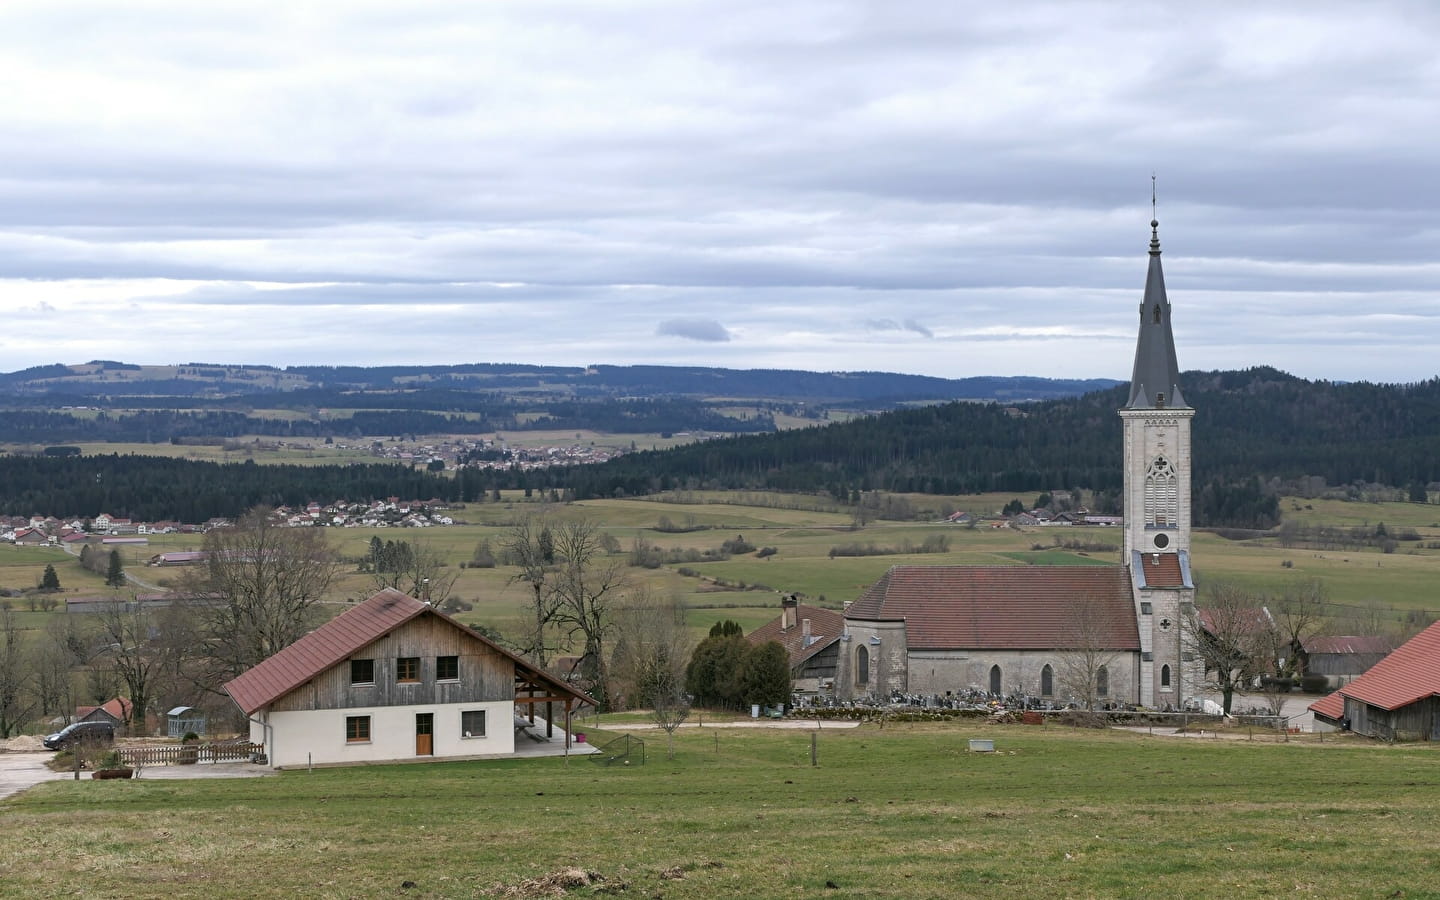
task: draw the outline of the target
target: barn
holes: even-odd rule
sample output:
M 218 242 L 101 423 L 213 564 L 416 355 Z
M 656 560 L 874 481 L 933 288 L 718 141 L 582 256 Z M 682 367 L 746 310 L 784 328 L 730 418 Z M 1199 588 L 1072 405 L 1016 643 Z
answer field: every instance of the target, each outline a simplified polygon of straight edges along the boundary
M 1318 721 L 1386 741 L 1409 740 L 1440 740 L 1440 623 L 1435 623 L 1340 689 L 1310 706 Z

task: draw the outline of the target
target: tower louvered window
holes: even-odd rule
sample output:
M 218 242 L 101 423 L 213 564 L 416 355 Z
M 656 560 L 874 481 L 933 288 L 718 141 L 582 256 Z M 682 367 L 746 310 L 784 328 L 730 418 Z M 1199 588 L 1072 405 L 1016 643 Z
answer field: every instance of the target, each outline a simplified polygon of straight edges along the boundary
M 1161 527 L 1175 526 L 1178 522 L 1178 478 L 1172 464 L 1162 455 L 1153 461 L 1145 477 L 1145 491 L 1144 495 L 1145 519 L 1147 525 Z

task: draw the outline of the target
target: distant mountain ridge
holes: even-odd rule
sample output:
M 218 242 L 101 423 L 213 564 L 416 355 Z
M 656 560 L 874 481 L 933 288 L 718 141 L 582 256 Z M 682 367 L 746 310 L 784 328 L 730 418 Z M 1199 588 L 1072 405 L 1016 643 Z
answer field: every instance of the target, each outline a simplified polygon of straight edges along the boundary
M 0 374 L 0 403 L 33 407 L 45 400 L 100 400 L 142 397 L 192 398 L 216 401 L 258 395 L 296 395 L 318 405 L 346 405 L 327 401 L 351 392 L 493 392 L 557 398 L 618 397 L 687 397 L 895 405 L 911 402 L 949 400 L 1015 402 L 1073 396 L 1118 385 L 1115 379 L 1055 379 L 1025 376 L 981 376 L 955 379 L 881 372 L 815 372 L 780 369 L 744 370 L 708 367 L 595 365 L 580 367 L 485 363 L 432 366 L 262 366 L 191 363 L 180 365 L 146 366 L 107 360 L 75 365 L 51 364 Z

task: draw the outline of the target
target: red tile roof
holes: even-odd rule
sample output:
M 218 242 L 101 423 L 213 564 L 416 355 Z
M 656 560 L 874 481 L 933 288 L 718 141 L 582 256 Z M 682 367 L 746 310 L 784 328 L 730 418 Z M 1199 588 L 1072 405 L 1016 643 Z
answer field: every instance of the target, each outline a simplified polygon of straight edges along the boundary
M 1153 588 L 1172 588 L 1185 586 L 1185 581 L 1178 553 L 1140 553 L 1139 555 L 1141 563 L 1142 585 Z
M 1436 622 L 1373 666 L 1336 693 L 1387 710 L 1393 710 L 1429 696 L 1440 694 L 1440 622 Z
M 1307 707 L 1316 714 L 1335 721 L 1341 720 L 1344 715 L 1344 698 L 1340 692 L 1336 691 Z
M 791 667 L 796 667 L 835 642 L 844 631 L 844 616 L 838 611 L 802 604 L 798 604 L 794 626 L 787 629 L 781 627 L 784 618 L 783 614 L 751 632 L 747 637 L 752 643 L 761 644 L 774 640 L 782 644 L 789 655 Z M 810 619 L 812 640 L 808 646 L 804 645 L 802 621 Z
M 1130 575 L 1121 566 L 896 566 L 846 610 L 846 619 L 905 619 L 909 647 L 919 649 L 984 648 L 1003 649 L 1031 649 L 1076 647 L 1077 627 L 1083 627 L 1086 642 L 1098 641 L 1104 649 L 1136 650 L 1140 648 Z M 1083 614 L 1087 624 L 1078 626 L 1077 611 Z
M 595 701 L 536 668 L 525 660 L 430 606 L 397 590 L 387 588 L 321 626 L 225 684 L 223 688 L 246 714 L 250 715 L 310 680 L 401 625 L 422 615 L 432 615 L 448 622 L 471 638 L 512 659 L 517 667 L 548 683 L 558 690 L 591 704 Z
M 1306 653 L 1345 654 L 1387 654 L 1395 649 L 1393 641 L 1388 638 L 1380 636 L 1324 636 L 1308 638 L 1301 643 Z

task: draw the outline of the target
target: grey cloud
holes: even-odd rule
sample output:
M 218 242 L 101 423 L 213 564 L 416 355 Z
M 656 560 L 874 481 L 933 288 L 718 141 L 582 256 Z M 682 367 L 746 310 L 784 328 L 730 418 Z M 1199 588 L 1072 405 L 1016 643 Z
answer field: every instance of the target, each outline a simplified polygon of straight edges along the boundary
M 732 338 L 730 333 L 719 321 L 700 319 L 673 319 L 660 322 L 656 330 L 656 334 L 680 337 L 701 342 L 729 342 Z

